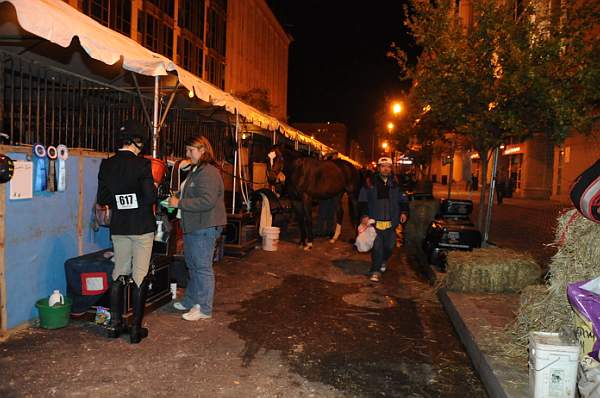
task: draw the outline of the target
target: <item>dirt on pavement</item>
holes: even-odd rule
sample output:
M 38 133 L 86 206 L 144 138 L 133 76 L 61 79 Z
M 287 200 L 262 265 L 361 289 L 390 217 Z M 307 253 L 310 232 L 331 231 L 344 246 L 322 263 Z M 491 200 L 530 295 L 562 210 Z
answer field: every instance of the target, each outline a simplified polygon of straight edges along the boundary
M 334 244 L 318 239 L 312 251 L 306 252 L 289 242 L 281 242 L 278 252 L 254 251 L 242 259 L 227 258 L 215 266 L 217 284 L 213 318 L 196 322 L 182 321 L 181 313 L 167 305 L 145 317 L 150 336 L 137 346 L 129 344 L 126 337 L 114 340 L 104 339 L 99 328 L 88 322 L 74 321 L 66 328 L 54 330 L 31 328 L 18 333 L 0 345 L 0 397 L 72 397 L 83 396 L 142 397 L 432 397 L 486 396 L 442 308 L 429 285 L 413 270 L 402 250 L 398 250 L 381 283 L 372 283 L 364 276 L 369 267 L 369 255 L 355 253 L 349 244 L 341 241 Z

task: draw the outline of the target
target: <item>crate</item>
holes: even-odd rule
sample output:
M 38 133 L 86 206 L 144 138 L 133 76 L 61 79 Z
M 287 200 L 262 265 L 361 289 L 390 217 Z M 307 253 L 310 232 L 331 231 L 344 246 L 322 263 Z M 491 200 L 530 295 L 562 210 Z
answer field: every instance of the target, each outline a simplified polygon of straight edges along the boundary
M 258 234 L 257 233 L 256 220 L 250 213 L 246 213 L 242 214 L 227 214 L 227 224 L 224 229 L 223 233 L 224 245 L 224 252 L 225 256 L 241 257 L 246 255 L 256 246 Z

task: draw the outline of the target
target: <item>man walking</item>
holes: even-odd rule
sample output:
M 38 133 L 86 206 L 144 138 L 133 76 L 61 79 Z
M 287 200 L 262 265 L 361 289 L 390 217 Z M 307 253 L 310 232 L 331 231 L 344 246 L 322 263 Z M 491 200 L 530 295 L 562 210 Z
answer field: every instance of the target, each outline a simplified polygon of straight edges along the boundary
M 398 225 L 407 221 L 408 211 L 408 201 L 406 195 L 402 192 L 398 183 L 392 176 L 392 160 L 388 157 L 383 157 L 378 160 L 378 170 L 361 190 L 359 196 L 359 206 L 361 213 L 361 223 L 367 223 L 369 219 L 375 220 L 375 226 L 377 234 L 372 251 L 372 265 L 369 272 L 370 280 L 374 282 L 379 282 L 387 267 L 386 263 L 391 256 L 396 242 L 395 230 Z

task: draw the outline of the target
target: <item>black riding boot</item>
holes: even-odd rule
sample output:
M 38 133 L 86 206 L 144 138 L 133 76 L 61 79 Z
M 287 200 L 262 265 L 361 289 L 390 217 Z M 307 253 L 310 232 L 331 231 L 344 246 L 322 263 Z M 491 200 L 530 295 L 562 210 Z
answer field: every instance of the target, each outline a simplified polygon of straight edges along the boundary
M 148 282 L 145 278 L 140 287 L 138 287 L 136 283 L 132 283 L 132 299 L 133 315 L 132 324 L 130 330 L 130 343 L 135 344 L 139 343 L 144 338 L 148 336 L 148 329 L 142 327 L 146 298 L 148 287 Z
M 107 337 L 112 338 L 118 338 L 123 332 L 124 334 L 126 328 L 124 323 L 122 314 L 124 303 L 124 295 L 128 277 L 123 275 L 121 275 L 112 283 L 110 293 L 110 311 L 111 317 L 109 326 L 107 328 Z

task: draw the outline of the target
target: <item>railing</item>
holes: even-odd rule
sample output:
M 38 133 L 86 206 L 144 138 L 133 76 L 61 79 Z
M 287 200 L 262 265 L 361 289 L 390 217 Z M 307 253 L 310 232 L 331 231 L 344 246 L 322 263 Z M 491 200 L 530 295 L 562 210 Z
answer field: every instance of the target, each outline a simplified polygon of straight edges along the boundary
M 62 144 L 72 148 L 81 148 L 104 152 L 115 151 L 115 135 L 121 122 L 128 119 L 140 120 L 151 131 L 145 118 L 141 101 L 145 101 L 146 109 L 152 109 L 152 98 L 140 97 L 134 92 L 111 86 L 46 65 L 42 65 L 17 55 L 0 52 L 0 132 L 9 135 L 4 143 L 12 145 L 31 145 L 38 143 L 48 146 Z M 223 159 L 226 150 L 227 124 L 206 118 L 197 111 L 173 107 L 160 134 L 160 153 L 180 157 L 185 155 L 185 140 L 190 136 L 200 134 L 205 135 L 213 145 L 217 159 Z

